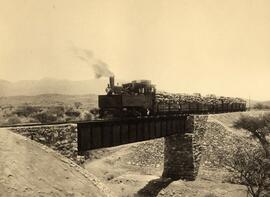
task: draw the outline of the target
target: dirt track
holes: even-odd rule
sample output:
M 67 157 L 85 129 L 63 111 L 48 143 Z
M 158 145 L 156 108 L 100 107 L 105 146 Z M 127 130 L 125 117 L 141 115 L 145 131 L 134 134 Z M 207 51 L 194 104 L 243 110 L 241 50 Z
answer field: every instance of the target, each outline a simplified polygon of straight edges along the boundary
M 35 142 L 13 133 L 5 129 L 0 129 L 0 196 L 6 197 L 7 196 L 85 196 L 89 196 L 94 197 L 110 195 L 110 191 L 95 177 L 71 161 L 49 149 Z

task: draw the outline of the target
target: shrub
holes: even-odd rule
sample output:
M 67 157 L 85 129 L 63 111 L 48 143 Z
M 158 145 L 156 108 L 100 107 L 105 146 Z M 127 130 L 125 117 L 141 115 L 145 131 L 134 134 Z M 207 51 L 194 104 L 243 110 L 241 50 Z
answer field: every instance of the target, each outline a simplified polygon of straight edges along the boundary
M 100 110 L 98 108 L 94 108 L 90 110 L 90 112 L 92 115 L 92 119 L 95 119 L 99 117 L 100 115 Z
M 92 113 L 88 112 L 86 112 L 83 117 L 83 120 L 93 120 L 94 119 L 94 115 Z
M 210 194 L 207 194 L 203 197 L 218 197 L 213 193 L 208 193 Z
M 90 114 L 91 113 L 94 115 L 98 115 L 99 113 L 99 109 L 98 108 L 94 108 L 90 110 Z
M 246 186 L 250 195 L 254 197 L 266 196 L 267 192 L 270 188 L 270 179 L 269 175 L 270 161 L 266 159 L 262 149 L 258 148 L 253 149 L 249 148 L 242 149 L 238 148 L 237 151 L 232 154 L 230 158 L 225 158 L 224 164 L 229 171 L 233 173 L 233 178 L 239 180 L 237 181 Z
M 25 105 L 17 107 L 13 113 L 17 115 L 18 116 L 22 116 L 27 117 L 33 114 L 41 111 L 40 107 L 34 106 Z
M 80 112 L 73 109 L 74 108 L 70 108 L 64 113 L 68 116 L 73 117 L 79 117 L 81 113 Z
M 253 149 L 247 146 L 247 147 L 242 149 L 240 148 L 233 154 L 231 158 L 226 161 L 226 166 L 229 166 L 231 171 L 235 172 L 238 176 L 241 182 L 246 185 L 249 194 L 254 197 L 269 196 L 270 192 L 270 143 L 267 137 L 270 133 L 270 113 L 266 113 L 257 117 L 244 115 L 238 120 L 234 123 L 234 127 L 240 129 L 245 129 L 258 143 L 259 141 L 260 148 Z
M 16 116 L 12 117 L 10 117 L 7 122 L 9 126 L 10 125 L 13 125 L 21 123 L 21 120 Z
M 65 109 L 64 106 L 60 106 L 62 105 L 58 106 L 52 106 L 48 108 L 48 112 L 55 115 L 55 116 L 59 117 L 63 117 L 65 113 Z
M 40 122 L 41 123 L 51 123 L 57 121 L 57 116 L 51 113 L 43 111 L 43 112 L 35 114 L 33 117 L 34 118 Z
M 266 155 L 266 157 L 270 159 L 270 143 L 267 139 L 267 137 L 270 133 L 270 113 L 265 113 L 257 117 L 256 116 L 242 115 L 239 120 L 238 120 L 234 123 L 234 127 L 240 129 L 244 129 L 249 133 L 250 133 L 253 138 L 257 140 L 258 140 L 264 151 Z
M 76 109 L 79 109 L 82 105 L 82 103 L 80 102 L 74 102 L 74 105 Z

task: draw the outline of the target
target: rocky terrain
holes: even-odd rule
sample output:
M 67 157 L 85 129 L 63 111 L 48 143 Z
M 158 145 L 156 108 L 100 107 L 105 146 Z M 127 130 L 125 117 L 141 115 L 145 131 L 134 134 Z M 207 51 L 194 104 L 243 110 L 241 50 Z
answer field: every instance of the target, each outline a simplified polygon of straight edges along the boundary
M 49 147 L 70 159 L 78 163 L 81 163 L 82 158 L 78 156 L 77 151 L 77 129 L 75 124 L 65 124 L 61 125 L 39 126 L 20 127 L 10 128 L 12 131 L 20 134 L 33 140 Z

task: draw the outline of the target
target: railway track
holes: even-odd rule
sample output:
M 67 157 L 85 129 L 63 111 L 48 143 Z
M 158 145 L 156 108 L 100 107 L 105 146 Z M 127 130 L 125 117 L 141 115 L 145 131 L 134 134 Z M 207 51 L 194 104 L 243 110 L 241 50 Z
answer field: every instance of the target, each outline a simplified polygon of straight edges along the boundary
M 133 118 L 129 117 L 125 118 L 120 118 L 102 119 L 89 120 L 79 121 L 73 121 L 61 122 L 43 123 L 30 123 L 11 125 L 0 125 L 0 128 L 7 128 L 26 127 L 32 127 L 37 126 L 35 127 L 44 126 L 64 125 L 66 124 L 77 124 L 91 122 L 95 123 L 96 122 L 106 122 L 117 121 L 115 122 L 130 120 L 134 119 L 134 116 Z M 237 111 L 226 111 L 222 112 L 203 112 L 179 114 L 169 114 L 167 115 L 163 114 L 156 116 L 147 116 L 137 117 L 135 118 L 139 120 L 142 119 L 149 119 L 154 118 L 170 117 L 186 116 L 201 115 L 206 115 L 215 114 L 228 113 L 239 112 Z

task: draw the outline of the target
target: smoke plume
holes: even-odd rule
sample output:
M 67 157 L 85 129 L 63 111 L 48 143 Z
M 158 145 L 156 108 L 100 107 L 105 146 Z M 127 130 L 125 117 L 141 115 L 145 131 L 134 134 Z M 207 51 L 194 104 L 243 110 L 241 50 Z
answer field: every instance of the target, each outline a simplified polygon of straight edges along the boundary
M 104 62 L 94 57 L 94 53 L 91 50 L 78 48 L 79 47 L 72 46 L 72 51 L 75 56 L 76 57 L 85 62 L 92 67 L 93 70 L 96 78 L 106 77 L 110 77 L 115 75 L 109 70 L 108 65 Z

